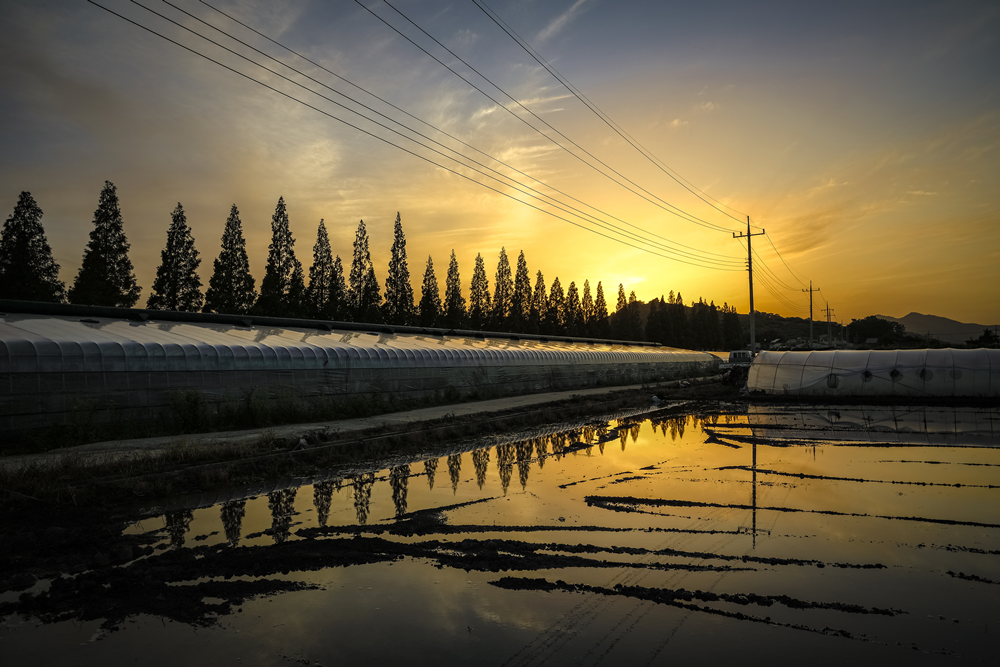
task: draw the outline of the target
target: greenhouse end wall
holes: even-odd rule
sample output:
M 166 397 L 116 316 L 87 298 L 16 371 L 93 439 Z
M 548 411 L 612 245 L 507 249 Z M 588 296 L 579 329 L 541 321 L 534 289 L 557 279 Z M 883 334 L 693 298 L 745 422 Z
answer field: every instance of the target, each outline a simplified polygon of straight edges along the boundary
M 1000 396 L 1000 350 L 986 349 L 961 350 L 955 349 L 921 349 L 917 350 L 835 350 L 804 352 L 762 352 L 756 357 L 748 375 L 747 390 L 769 394 L 836 396 L 986 397 L 991 398 Z
M 0 318 L 0 434 L 12 435 L 77 424 L 109 424 L 140 420 L 170 420 L 189 407 L 210 414 L 279 408 L 290 405 L 317 409 L 353 401 L 454 400 L 661 381 L 717 373 L 719 358 L 706 353 L 608 342 L 522 340 L 515 336 L 448 335 L 329 329 L 202 322 L 155 321 L 7 313 Z

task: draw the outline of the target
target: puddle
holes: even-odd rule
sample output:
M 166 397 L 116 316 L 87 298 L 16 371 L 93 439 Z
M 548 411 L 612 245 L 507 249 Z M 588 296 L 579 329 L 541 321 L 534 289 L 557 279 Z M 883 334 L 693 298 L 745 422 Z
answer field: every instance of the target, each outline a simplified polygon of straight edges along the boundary
M 856 659 L 954 663 L 956 659 L 995 662 L 1000 651 L 1000 410 L 817 408 L 727 405 L 719 415 L 617 414 L 433 452 L 358 464 L 345 473 L 264 482 L 254 488 L 224 489 L 210 496 L 178 498 L 151 508 L 103 548 L 103 559 L 81 555 L 83 564 L 57 577 L 30 569 L 31 586 L 0 595 L 0 643 L 10 664 L 51 663 L 106 664 L 134 654 L 148 664 L 173 664 L 180 660 L 322 665 L 398 660 L 423 664 L 649 664 L 746 658 L 746 651 L 803 653 L 822 665 Z

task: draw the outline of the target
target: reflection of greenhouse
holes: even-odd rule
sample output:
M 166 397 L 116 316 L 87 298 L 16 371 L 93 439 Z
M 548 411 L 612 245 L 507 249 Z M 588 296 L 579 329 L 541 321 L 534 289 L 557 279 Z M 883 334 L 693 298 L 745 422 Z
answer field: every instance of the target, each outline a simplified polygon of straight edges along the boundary
M 632 384 L 715 373 L 719 359 L 709 354 L 641 344 L 435 330 L 355 324 L 152 313 L 155 318 L 189 318 L 197 321 L 146 321 L 146 312 L 121 310 L 114 318 L 6 313 L 0 316 L 0 434 L 74 423 L 85 416 L 87 422 L 102 423 L 161 418 L 188 409 L 215 415 L 306 405 L 319 410 L 352 400 L 421 399 L 455 400 L 469 396 L 491 397 L 552 390 Z

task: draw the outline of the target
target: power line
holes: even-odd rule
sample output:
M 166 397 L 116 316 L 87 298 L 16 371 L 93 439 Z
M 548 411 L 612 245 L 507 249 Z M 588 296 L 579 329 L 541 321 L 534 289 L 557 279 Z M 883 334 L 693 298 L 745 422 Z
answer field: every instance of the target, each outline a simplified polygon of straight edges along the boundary
M 358 0 L 354 0 L 357 4 L 392 30 L 419 49 L 515 118 L 561 149 L 610 180 L 652 204 L 684 220 L 715 230 L 729 233 L 734 230 L 698 218 L 656 196 L 632 181 L 581 147 L 542 119 L 452 51 L 397 9 L 385 0 L 383 2 L 429 38 L 528 113 L 591 158 L 645 194 L 641 194 L 634 189 L 613 178 L 586 160 L 544 133 L 460 74 L 375 13 Z
M 625 235 L 632 240 L 644 243 L 698 262 L 733 267 L 739 262 L 734 258 L 718 259 L 676 249 L 608 223 L 515 180 L 504 174 L 458 152 L 431 138 L 332 88 L 299 70 L 278 60 L 217 27 L 210 24 L 166 0 L 161 0 L 166 4 L 220 33 L 340 96 L 433 143 L 465 160 L 484 168 L 511 182 L 515 190 L 540 201 L 542 196 L 550 200 L 542 203 L 554 206 L 563 212 L 584 220 L 583 216 L 591 218 L 589 222 L 609 231 Z M 194 35 L 309 92 L 404 138 L 498 182 L 502 181 L 437 150 L 399 132 L 297 82 L 163 15 L 135 0 L 130 1 L 136 5 Z M 508 167 L 503 161 L 487 155 L 491 159 Z
M 435 126 L 327 68 L 319 63 L 281 43 L 231 15 L 203 0 L 198 0 L 202 4 L 259 36 L 301 59 L 328 73 L 345 83 L 439 133 L 537 183 L 611 219 L 633 227 L 673 245 L 687 249 L 731 260 L 735 259 L 730 256 L 694 248 L 640 228 L 605 211 L 589 204 L 488 154 L 476 147 Z M 326 88 L 391 121 L 404 126 L 393 119 L 336 90 L 281 62 L 214 26 L 164 0 L 164 2 L 255 51 L 322 85 Z M 444 145 L 432 139 L 427 139 L 439 145 Z M 417 134 L 413 129 L 407 128 Z
M 506 192 L 499 190 L 417 153 L 362 128 L 246 74 L 179 42 L 92 0 L 86 0 L 91 4 L 131 24 L 163 39 L 185 50 L 270 90 L 282 96 L 352 128 L 442 169 L 524 205 L 590 232 L 632 248 L 681 263 L 719 270 L 741 270 L 705 266 L 686 261 L 650 250 L 587 227 L 540 207 L 521 200 Z M 262 66 L 265 70 L 274 72 Z
M 805 283 L 800 280 L 796 273 L 787 263 L 778 251 L 776 247 L 773 242 L 767 234 L 765 237 L 769 242 L 774 251 L 779 258 L 795 279 L 805 286 Z
M 573 95 L 607 125 L 655 166 L 691 193 L 723 214 L 741 223 L 746 215 L 712 197 L 692 184 L 650 152 L 601 110 L 563 76 L 525 41 L 491 9 L 479 0 L 472 1 L 504 32 L 509 36 L 529 55 L 545 69 Z M 739 214 L 739 218 L 719 209 L 704 197 Z

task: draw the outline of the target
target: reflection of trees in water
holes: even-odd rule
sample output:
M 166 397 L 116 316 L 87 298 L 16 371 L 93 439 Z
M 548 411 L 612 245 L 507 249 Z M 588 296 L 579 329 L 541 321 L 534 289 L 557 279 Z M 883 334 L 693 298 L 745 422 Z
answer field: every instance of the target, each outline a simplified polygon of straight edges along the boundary
M 485 483 L 488 465 L 490 459 L 489 448 L 483 448 L 472 451 L 472 458 L 475 470 L 476 479 L 479 489 L 482 489 Z
M 619 427 L 619 438 L 622 452 L 624 451 L 626 446 L 628 435 L 628 429 L 624 424 Z
M 457 488 L 459 481 L 461 469 L 461 454 L 456 454 L 447 457 L 447 461 L 450 479 L 453 490 L 453 494 L 457 493 Z
M 227 541 L 233 547 L 237 547 L 241 537 L 241 531 L 242 521 L 245 515 L 246 500 L 232 500 L 224 503 L 221 508 L 221 517 Z
M 638 438 L 640 431 L 642 423 L 640 422 L 636 422 L 629 428 L 631 438 L 634 445 Z
M 317 511 L 318 522 L 322 526 L 326 526 L 329 517 L 332 501 L 332 495 L 334 490 L 339 491 L 342 485 L 342 479 L 338 479 L 325 481 L 314 484 L 313 493 L 314 505 Z
M 603 455 L 608 433 L 608 427 L 607 423 L 605 423 L 595 429 L 595 436 L 598 440 L 599 451 Z
M 513 470 L 513 465 L 515 458 L 515 447 L 511 444 L 505 444 L 496 446 L 497 462 L 497 467 L 499 474 L 504 495 L 506 495 L 510 482 Z
M 554 455 L 557 461 L 561 460 L 565 450 L 566 444 L 565 434 L 557 433 L 551 436 L 550 441 L 553 455 Z
M 434 459 L 429 459 L 424 461 L 424 467 L 428 480 L 429 486 L 429 490 L 433 490 L 435 478 L 435 474 L 440 460 L 436 458 Z
M 392 491 L 392 497 L 397 517 L 406 513 L 407 509 L 407 494 L 408 480 L 410 473 L 410 469 L 409 464 L 390 468 L 389 480 Z
M 193 514 L 191 510 L 180 510 L 165 513 L 165 517 L 166 529 L 172 548 L 179 548 L 183 546 L 185 542 L 185 536 L 189 529 L 190 524 L 193 519 Z
M 368 472 L 352 478 L 354 498 L 354 505 L 358 523 L 362 525 L 366 524 L 370 508 L 371 491 L 375 480 L 375 476 L 373 472 Z
M 544 467 L 545 458 L 548 456 L 548 445 L 549 439 L 543 436 L 534 439 L 534 446 L 540 469 Z
M 273 492 L 268 494 L 268 506 L 272 514 L 272 536 L 276 544 L 285 542 L 289 538 L 291 521 L 294 511 L 294 504 L 297 488 L 291 488 Z
M 530 464 L 532 456 L 533 446 L 530 441 L 523 441 L 515 445 L 515 453 L 519 476 L 519 480 L 523 491 L 526 487 L 530 470 Z

